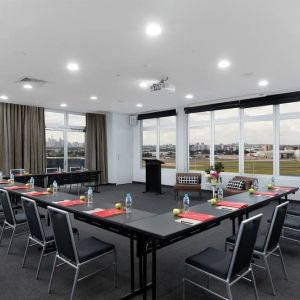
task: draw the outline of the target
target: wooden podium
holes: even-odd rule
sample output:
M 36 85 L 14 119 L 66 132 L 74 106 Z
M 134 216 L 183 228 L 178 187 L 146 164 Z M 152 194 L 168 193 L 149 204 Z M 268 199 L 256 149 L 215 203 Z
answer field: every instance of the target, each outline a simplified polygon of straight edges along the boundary
M 162 193 L 161 188 L 161 165 L 165 163 L 161 161 L 156 159 L 142 159 L 145 161 L 146 167 L 146 188 L 145 192 L 155 192 L 160 194 Z

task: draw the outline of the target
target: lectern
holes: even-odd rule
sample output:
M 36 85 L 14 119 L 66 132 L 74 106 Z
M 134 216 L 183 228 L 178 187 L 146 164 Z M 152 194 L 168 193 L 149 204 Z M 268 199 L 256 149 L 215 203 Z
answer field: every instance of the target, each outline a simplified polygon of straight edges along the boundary
M 161 161 L 156 159 L 142 159 L 145 161 L 146 167 L 146 191 L 144 192 L 151 192 L 162 193 L 161 188 L 161 165 L 165 163 Z

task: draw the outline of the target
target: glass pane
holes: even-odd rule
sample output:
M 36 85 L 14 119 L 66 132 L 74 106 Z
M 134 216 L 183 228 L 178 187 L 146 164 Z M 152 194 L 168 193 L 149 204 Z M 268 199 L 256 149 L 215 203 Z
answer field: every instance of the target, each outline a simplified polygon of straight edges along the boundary
M 142 120 L 142 128 L 143 129 L 142 136 L 142 159 L 151 159 L 156 158 L 156 154 L 157 136 L 157 119 L 150 119 L 146 120 Z M 142 162 L 142 166 L 146 165 L 145 164 L 143 160 Z
M 177 117 L 173 116 L 172 117 L 168 117 L 162 118 L 159 119 L 160 133 L 159 159 L 165 162 L 166 163 L 162 165 L 162 167 L 167 168 L 175 168 L 176 166 L 176 118 Z
M 292 103 L 280 104 L 280 113 L 289 113 L 300 112 L 300 102 L 296 102 Z
M 273 121 L 261 121 L 259 122 L 251 122 L 245 123 L 245 129 L 244 133 L 245 137 L 245 155 L 244 172 L 250 174 L 273 174 L 273 143 L 272 139 L 273 129 Z
M 199 126 L 199 123 L 203 122 L 207 122 L 210 121 L 210 112 L 202 112 L 198 113 L 193 113 L 189 114 L 189 126 L 191 127 L 195 126 Z
M 57 112 L 45 111 L 45 126 L 48 127 L 64 127 L 65 123 L 64 113 Z
M 235 109 L 218 110 L 217 109 L 214 113 L 216 121 L 217 120 L 226 119 L 230 119 L 232 118 L 237 119 L 239 116 L 239 109 L 237 108 L 233 108 Z
M 231 124 L 225 124 L 215 125 L 215 162 L 222 161 L 224 165 L 224 172 L 233 172 L 237 173 L 239 170 L 239 123 L 233 123 Z
M 280 163 L 280 175 L 295 176 L 300 176 L 300 139 L 299 141 L 300 133 L 300 119 L 295 119 L 291 120 L 280 120 L 280 147 L 279 151 Z
M 157 126 L 157 119 L 145 119 L 147 120 L 142 120 L 142 125 L 144 129 L 150 128 L 154 129 L 153 128 Z
M 84 115 L 72 114 L 68 114 L 68 125 L 71 126 L 76 126 L 85 127 L 86 125 L 86 116 Z
M 189 170 L 204 170 L 208 168 L 210 164 L 210 126 L 203 126 L 205 127 L 191 128 L 189 130 Z
M 268 105 L 268 106 L 255 107 L 249 108 L 244 109 L 244 112 L 245 116 L 253 116 L 268 115 L 273 114 L 273 107 L 272 105 Z
M 69 171 L 73 171 L 78 170 L 85 167 L 85 132 L 79 131 L 68 131 L 67 135 L 68 141 L 68 165 Z
M 61 167 L 63 170 L 64 166 L 64 132 L 61 130 L 46 130 L 46 150 L 47 164 L 47 168 L 57 168 Z

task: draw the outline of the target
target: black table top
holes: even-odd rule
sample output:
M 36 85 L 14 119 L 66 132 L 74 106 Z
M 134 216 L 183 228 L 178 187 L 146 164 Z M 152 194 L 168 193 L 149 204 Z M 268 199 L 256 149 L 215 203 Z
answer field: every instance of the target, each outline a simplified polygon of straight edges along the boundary
M 106 218 L 102 218 L 86 213 L 86 211 L 98 208 L 104 208 L 102 209 L 112 208 L 113 204 L 104 201 L 100 199 L 94 199 L 93 204 L 88 204 L 65 207 L 52 202 L 58 201 L 79 199 L 79 196 L 59 192 L 55 194 L 36 196 L 23 195 L 29 198 L 35 199 L 40 206 L 55 206 L 74 214 L 80 216 L 93 222 L 113 225 L 121 227 L 135 234 L 141 234 L 145 236 L 162 240 L 172 239 L 177 236 L 192 232 L 198 229 L 205 228 L 209 225 L 256 209 L 265 205 L 272 201 L 296 192 L 298 188 L 291 187 L 291 191 L 275 191 L 279 194 L 275 196 L 256 196 L 247 192 L 231 196 L 225 197 L 223 201 L 242 202 L 248 204 L 246 208 L 235 210 L 237 211 L 222 210 L 218 209 L 209 203 L 204 203 L 190 207 L 190 211 L 214 215 L 216 218 L 208 222 L 204 222 L 193 226 L 177 222 L 170 208 L 170 212 L 161 214 L 155 214 L 141 210 L 133 209 L 131 213 L 127 213 Z M 10 193 L 21 195 L 31 190 L 9 190 Z M 45 191 L 45 189 L 35 187 L 34 191 Z M 11 185 L 0 184 L 0 188 L 4 188 Z M 13 185 L 23 185 L 19 183 L 14 183 Z M 120 199 L 116 199 L 116 202 L 121 202 Z M 263 189 L 260 191 L 268 191 Z

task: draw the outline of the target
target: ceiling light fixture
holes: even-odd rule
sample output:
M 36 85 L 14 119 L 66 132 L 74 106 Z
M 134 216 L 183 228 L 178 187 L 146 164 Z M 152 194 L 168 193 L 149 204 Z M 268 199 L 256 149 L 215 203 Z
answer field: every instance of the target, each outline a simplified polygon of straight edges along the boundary
M 157 36 L 161 34 L 162 30 L 161 26 L 159 24 L 155 23 L 151 23 L 146 26 L 146 34 L 149 36 Z
M 143 107 L 143 104 L 139 103 L 135 106 L 138 107 Z
M 188 94 L 184 97 L 187 99 L 193 99 L 194 97 L 194 95 L 190 94 Z
M 258 84 L 260 87 L 264 87 L 268 85 L 270 83 L 266 80 L 260 80 Z
M 90 95 L 90 100 L 98 100 L 98 97 L 94 95 L 92 95 L 91 97 Z
M 0 98 L 2 100 L 8 100 L 8 96 L 4 95 L 1 95 Z
M 141 88 L 147 88 L 148 87 L 148 83 L 144 81 L 142 81 L 142 83 L 141 81 L 139 85 L 140 87 Z
M 228 68 L 231 64 L 229 63 L 231 62 L 225 59 L 220 61 L 219 60 L 218 67 L 222 69 Z
M 30 84 L 28 83 L 24 83 L 26 84 L 23 84 L 23 88 L 26 89 L 31 89 L 34 87 Z
M 67 69 L 71 71 L 78 71 L 79 69 L 79 65 L 75 62 L 71 62 L 67 64 Z
M 61 103 L 60 106 L 63 107 L 67 107 L 67 104 L 65 103 Z

